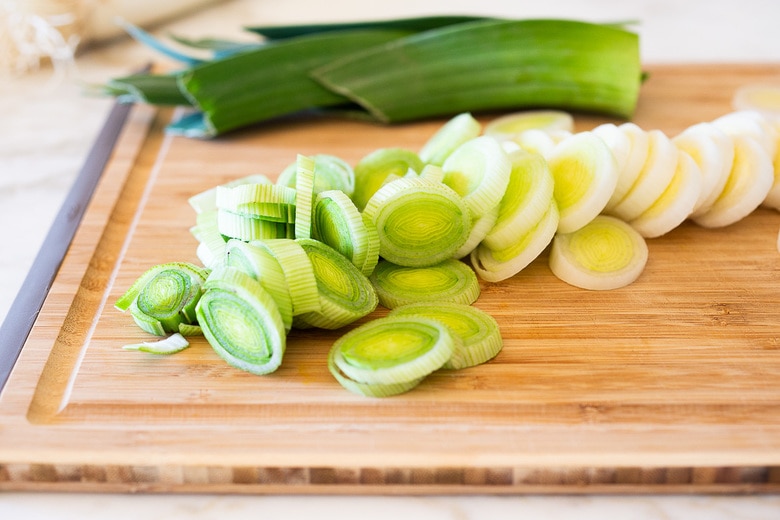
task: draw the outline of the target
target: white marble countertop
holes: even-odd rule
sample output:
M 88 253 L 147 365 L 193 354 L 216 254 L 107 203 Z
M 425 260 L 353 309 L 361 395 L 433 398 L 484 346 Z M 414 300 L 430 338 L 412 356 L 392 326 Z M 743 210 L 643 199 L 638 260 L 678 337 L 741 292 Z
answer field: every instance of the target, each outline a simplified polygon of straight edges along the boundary
M 685 2 L 666 0 L 589 0 L 551 0 L 530 3 L 511 0 L 483 0 L 478 3 L 461 0 L 438 1 L 400 0 L 376 4 L 358 0 L 323 2 L 288 0 L 282 2 L 245 0 L 225 2 L 182 16 L 154 29 L 162 35 L 167 30 L 196 37 L 205 36 L 242 37 L 241 25 L 345 20 L 433 14 L 488 14 L 518 17 L 563 17 L 598 21 L 637 20 L 645 63 L 693 62 L 780 62 L 780 40 L 777 36 L 780 3 L 775 0 L 693 0 Z M 0 517 L 33 519 L 148 518 L 359 518 L 377 519 L 402 517 L 436 519 L 497 518 L 521 515 L 525 518 L 648 518 L 767 519 L 780 517 L 780 497 L 775 495 L 751 496 L 522 496 L 408 497 L 141 495 L 45 494 L 8 492 L 0 494 Z M 158 56 L 124 37 L 110 43 L 91 47 L 78 55 L 75 68 L 65 77 L 56 77 L 49 68 L 15 78 L 0 78 L 0 223 L 4 235 L 0 252 L 0 321 L 4 318 L 61 204 L 109 110 L 113 100 L 84 96 L 82 85 L 86 82 L 99 82 L 134 69 Z

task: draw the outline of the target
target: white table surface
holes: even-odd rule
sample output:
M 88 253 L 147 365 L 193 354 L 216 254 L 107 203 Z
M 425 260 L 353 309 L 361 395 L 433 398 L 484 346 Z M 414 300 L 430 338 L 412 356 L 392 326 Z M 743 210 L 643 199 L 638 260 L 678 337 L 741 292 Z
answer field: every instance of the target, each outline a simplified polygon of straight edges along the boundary
M 510 16 L 518 18 L 561 17 L 595 21 L 638 20 L 643 60 L 647 63 L 696 62 L 780 62 L 780 38 L 777 31 L 780 3 L 776 0 L 642 0 L 546 0 L 542 2 L 522 2 L 517 0 L 445 1 L 398 0 L 380 3 L 357 0 L 327 2 L 248 0 L 226 2 L 180 17 L 153 29 L 161 35 L 168 30 L 193 37 L 212 36 L 247 38 L 241 31 L 242 25 L 328 21 L 441 14 L 481 14 Z M 255 518 L 369 518 L 373 520 L 405 518 L 454 519 L 519 517 L 528 518 L 627 518 L 780 519 L 780 495 L 742 496 L 509 496 L 421 497 L 138 495 L 0 492 L 0 518 L 114 519 L 145 518 L 232 519 Z M 101 81 L 129 72 L 158 55 L 133 42 L 123 38 L 84 50 L 76 59 L 76 68 L 65 78 L 56 78 L 48 68 L 19 77 L 0 79 L 0 228 L 3 234 L 0 249 L 0 321 L 4 318 L 60 206 L 106 116 L 113 100 L 84 96 L 82 84 Z

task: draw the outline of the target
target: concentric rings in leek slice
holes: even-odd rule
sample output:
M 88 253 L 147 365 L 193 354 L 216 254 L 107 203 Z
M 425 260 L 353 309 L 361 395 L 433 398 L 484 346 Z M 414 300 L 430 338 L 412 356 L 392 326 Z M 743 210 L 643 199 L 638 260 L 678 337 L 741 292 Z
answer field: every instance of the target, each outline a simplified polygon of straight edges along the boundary
M 275 301 L 259 282 L 248 275 L 234 268 L 224 267 L 213 271 L 204 285 L 205 291 L 197 306 L 197 316 L 205 337 L 216 353 L 232 366 L 254 374 L 260 375 L 273 372 L 280 366 L 286 347 L 286 337 L 284 325 Z
M 326 329 L 339 329 L 367 315 L 375 310 L 378 304 L 378 299 L 373 286 L 365 275 L 345 257 L 325 243 L 312 239 L 299 239 L 298 242 L 310 259 L 316 279 L 316 283 L 319 296 L 320 310 L 296 316 L 295 326 L 308 326 Z
M 136 280 L 131 286 L 115 303 L 115 308 L 124 312 L 129 310 L 138 326 L 149 333 L 161 336 L 178 331 L 181 323 L 191 324 L 196 322 L 195 307 L 202 293 L 203 284 L 208 274 L 207 270 L 186 262 L 172 262 L 157 265 L 149 269 Z
M 342 387 L 356 394 L 367 397 L 388 397 L 408 392 L 417 386 L 423 381 L 424 377 L 403 382 L 384 384 L 378 384 L 362 383 L 352 379 L 339 369 L 335 362 L 336 349 L 330 349 L 328 356 L 328 368 L 330 372 Z
M 440 321 L 450 328 L 452 334 L 461 340 L 456 343 L 452 357 L 441 367 L 447 369 L 460 369 L 478 365 L 486 362 L 496 356 L 502 350 L 503 342 L 498 324 L 494 318 L 479 308 L 469 305 L 447 302 L 420 302 L 402 306 L 392 310 L 388 316 L 414 315 L 431 318 Z
M 478 299 L 480 292 L 479 280 L 473 270 L 461 260 L 449 259 L 431 266 L 416 267 L 400 266 L 386 260 L 381 260 L 369 278 L 377 293 L 381 305 L 390 309 L 411 303 L 424 301 L 451 302 L 470 304 Z
M 574 231 L 602 212 L 612 195 L 618 181 L 619 174 L 616 159 L 604 141 L 594 133 L 586 131 L 574 134 L 557 144 L 548 158 L 549 167 L 554 179 L 553 194 L 559 210 L 558 231 L 564 233 Z
M 552 271 L 558 278 L 571 285 L 590 290 L 607 290 L 621 288 L 635 281 L 643 271 L 648 257 L 648 249 L 644 238 L 631 226 L 622 220 L 601 214 L 585 226 L 572 233 L 557 234 L 553 240 L 549 258 L 549 265 Z
M 372 221 L 377 230 L 380 243 L 380 257 L 400 265 L 413 266 L 433 265 L 453 256 L 466 241 L 471 230 L 471 214 L 463 200 L 455 191 L 443 184 L 419 178 L 403 178 L 390 182 L 379 189 L 369 201 L 363 213 Z
M 491 249 L 484 243 L 479 245 L 470 255 L 470 261 L 476 273 L 481 279 L 491 282 L 498 282 L 510 278 L 524 269 L 544 251 L 550 243 L 555 235 L 559 219 L 559 215 L 555 201 L 551 201 L 547 211 L 538 224 L 518 240 L 501 249 Z
M 312 238 L 327 244 L 346 257 L 357 267 L 362 270 L 364 266 L 376 263 L 376 258 L 369 259 L 369 255 L 378 256 L 379 244 L 378 235 L 372 225 L 367 226 L 363 216 L 352 201 L 344 192 L 337 190 L 326 190 L 317 195 L 314 203 L 312 221 Z
M 413 382 L 442 367 L 452 355 L 456 341 L 447 327 L 439 321 L 418 316 L 405 316 L 391 317 L 387 316 L 370 321 L 350 331 L 338 339 L 332 347 L 333 364 L 348 378 L 360 383 L 388 385 Z

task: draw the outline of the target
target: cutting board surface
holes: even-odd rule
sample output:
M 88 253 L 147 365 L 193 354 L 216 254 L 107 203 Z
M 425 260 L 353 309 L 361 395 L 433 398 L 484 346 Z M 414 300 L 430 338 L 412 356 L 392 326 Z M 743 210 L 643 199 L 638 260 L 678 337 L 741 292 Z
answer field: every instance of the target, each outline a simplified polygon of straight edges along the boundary
M 327 371 L 326 353 L 340 331 L 293 331 L 281 369 L 260 377 L 227 366 L 200 337 L 188 350 L 166 357 L 123 351 L 122 345 L 151 339 L 112 304 L 149 266 L 169 261 L 197 261 L 189 196 L 253 172 L 275 176 L 301 154 L 329 153 L 353 163 L 379 147 L 419 148 L 445 119 L 390 127 L 333 119 L 291 118 L 205 142 L 163 135 L 172 113 L 136 106 L 0 401 L 0 488 L 244 492 L 506 492 L 529 491 L 780 490 L 780 255 L 777 250 L 780 213 L 764 209 L 725 229 L 705 229 L 687 222 L 664 237 L 649 240 L 649 262 L 638 282 L 614 291 L 588 291 L 572 287 L 552 276 L 545 253 L 514 278 L 500 283 L 481 282 L 482 293 L 475 305 L 498 319 L 505 347 L 493 361 L 471 369 L 436 372 L 410 393 L 386 399 L 362 398 L 343 389 Z M 729 112 L 733 90 L 742 84 L 780 79 L 778 66 L 652 66 L 633 122 L 674 135 L 688 126 Z M 577 130 L 587 130 L 611 119 L 577 114 Z

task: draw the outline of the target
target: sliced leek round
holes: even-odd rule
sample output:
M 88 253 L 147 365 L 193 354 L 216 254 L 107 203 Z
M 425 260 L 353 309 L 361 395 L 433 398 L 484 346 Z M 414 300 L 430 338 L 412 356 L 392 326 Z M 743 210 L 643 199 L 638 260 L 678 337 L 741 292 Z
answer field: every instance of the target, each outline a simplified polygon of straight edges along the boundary
M 765 199 L 774 182 L 774 169 L 772 159 L 762 145 L 751 137 L 737 135 L 733 137 L 734 147 L 734 159 L 728 179 L 722 192 L 709 209 L 705 213 L 696 216 L 691 219 L 701 226 L 711 228 L 727 226 L 740 220 L 755 210 Z
M 630 148 L 624 163 L 620 167 L 617 184 L 610 199 L 605 207 L 605 212 L 610 212 L 629 192 L 639 177 L 648 159 L 650 151 L 650 134 L 634 123 L 628 122 L 617 126 L 628 140 Z M 610 147 L 617 162 L 620 158 L 620 153 L 616 147 L 621 146 Z M 621 137 L 614 137 L 616 143 Z M 603 136 L 604 129 L 599 133 Z
M 700 196 L 692 212 L 693 217 L 702 214 L 708 210 L 721 193 L 728 179 L 734 156 L 734 147 L 732 138 L 712 124 L 704 122 L 690 126 L 673 138 L 674 144 L 681 150 L 687 153 L 692 157 L 699 167 L 702 179 L 702 184 Z
M 496 223 L 483 240 L 486 246 L 493 249 L 500 249 L 517 242 L 533 228 L 537 225 L 548 209 L 553 198 L 554 181 L 546 159 L 537 154 L 519 150 L 508 154 L 512 165 L 509 183 L 500 204 Z
M 562 233 L 572 232 L 589 222 L 603 210 L 612 195 L 618 181 L 618 172 L 616 160 L 605 142 L 593 132 L 579 132 L 557 144 L 548 160 L 554 181 L 553 195 L 558 207 L 559 215 L 558 231 Z
M 667 188 L 654 204 L 630 223 L 644 238 L 654 238 L 664 235 L 678 226 L 689 217 L 699 199 L 701 191 L 702 177 L 698 165 L 687 152 L 680 151 L 675 174 Z
M 310 312 L 319 312 L 321 308 L 316 277 L 310 258 L 301 245 L 299 241 L 291 239 L 273 239 L 271 240 L 253 241 L 252 245 L 266 250 L 278 263 L 283 272 L 292 306 L 292 312 L 293 316 Z
M 296 196 L 294 233 L 294 237 L 298 239 L 311 237 L 311 222 L 312 208 L 315 191 L 314 192 L 315 172 L 315 161 L 313 158 L 299 154 L 296 161 L 296 173 L 295 186 Z
M 362 270 L 364 266 L 371 262 L 375 263 L 377 259 L 368 259 L 369 253 L 378 257 L 378 235 L 367 230 L 367 226 L 363 217 L 353 202 L 344 192 L 337 190 L 326 190 L 317 195 L 314 203 L 312 220 L 312 237 L 330 246 L 347 258 L 356 266 Z
M 472 227 L 471 215 L 464 201 L 454 190 L 443 184 L 419 178 L 402 178 L 387 184 L 375 193 L 369 201 L 363 213 L 374 225 L 378 234 L 380 245 L 379 253 L 382 258 L 400 265 L 413 266 L 433 265 L 451 257 L 467 240 Z
M 377 398 L 388 397 L 405 393 L 413 389 L 421 383 L 425 378 L 424 376 L 419 378 L 401 382 L 384 384 L 372 383 L 364 383 L 353 380 L 348 376 L 336 365 L 335 360 L 336 349 L 331 349 L 328 354 L 328 358 L 327 362 L 329 371 L 342 387 L 358 395 Z
M 572 115 L 567 112 L 556 110 L 529 110 L 508 114 L 494 119 L 485 125 L 483 133 L 501 140 L 514 140 L 524 132 L 528 130 L 538 130 L 546 132 L 557 131 L 574 132 L 574 121 Z
M 614 217 L 600 215 L 585 226 L 574 232 L 556 235 L 552 242 L 549 259 L 549 266 L 556 277 L 571 285 L 590 290 L 610 290 L 624 287 L 634 282 L 644 270 L 648 257 L 648 249 L 645 240 L 635 229 L 625 222 Z
M 450 119 L 435 132 L 425 143 L 419 152 L 420 159 L 425 163 L 441 166 L 453 151 L 461 145 L 479 136 L 482 131 L 482 126 L 468 111 L 455 116 Z
M 263 174 L 252 174 L 239 178 L 203 191 L 192 196 L 187 201 L 197 214 L 209 211 L 217 210 L 216 199 L 216 193 L 219 187 L 234 187 L 243 184 L 273 184 L 269 177 Z
M 293 303 L 288 282 L 285 272 L 277 258 L 263 242 L 246 242 L 234 239 L 227 243 L 225 265 L 242 271 L 258 281 L 271 296 L 276 303 L 286 331 L 291 330 L 293 319 Z
M 454 350 L 455 340 L 447 326 L 437 320 L 416 316 L 404 316 L 392 317 L 388 316 L 370 321 L 352 330 L 336 340 L 331 349 L 333 365 L 349 379 L 366 384 L 390 385 L 417 381 L 442 367 L 450 358 Z
M 129 311 L 137 325 L 147 332 L 159 336 L 178 332 L 181 324 L 192 324 L 196 322 L 195 307 L 202 294 L 204 282 L 209 274 L 207 270 L 186 262 L 170 262 L 156 265 L 143 273 L 115 303 L 115 308 L 122 311 Z
M 408 149 L 393 147 L 395 148 L 382 148 L 375 150 L 362 158 L 354 167 L 355 183 L 354 192 L 351 196 L 357 208 L 362 211 L 370 198 L 380 187 L 390 180 L 405 177 L 410 171 L 419 174 L 424 167 L 424 163 L 416 153 Z
M 462 246 L 453 254 L 453 258 L 460 259 L 467 256 L 485 239 L 488 234 L 495 226 L 498 220 L 499 212 L 499 207 L 495 207 L 476 219 L 472 221 L 472 228 L 468 238 Z
M 441 368 L 456 370 L 478 365 L 486 362 L 495 357 L 502 350 L 503 342 L 497 320 L 479 308 L 469 305 L 446 302 L 421 302 L 401 306 L 391 311 L 388 316 L 414 315 L 423 316 L 440 321 L 450 328 L 451 333 L 461 341 L 456 342 L 454 351 L 450 359 Z
M 756 110 L 742 110 L 725 114 L 710 122 L 729 136 L 740 136 L 751 137 L 762 146 L 770 157 L 774 157 L 774 155 L 777 150 L 777 131 L 767 118 L 760 112 Z
M 546 212 L 537 225 L 517 240 L 500 249 L 492 249 L 483 243 L 470 254 L 470 262 L 479 278 L 489 282 L 498 282 L 510 278 L 524 269 L 544 251 L 553 239 L 558 227 L 559 215 L 555 201 L 551 201 Z
M 506 190 L 511 170 L 511 164 L 499 141 L 489 136 L 484 135 L 466 142 L 455 149 L 442 166 L 444 173 L 443 183 L 451 188 L 460 195 L 473 215 L 477 218 L 487 211 L 498 205 Z
M 608 213 L 629 222 L 636 218 L 650 207 L 664 192 L 674 176 L 678 158 L 679 150 L 668 136 L 660 130 L 648 130 L 647 134 L 649 139 L 649 144 L 647 156 L 638 176 L 626 194 Z
M 328 154 L 314 154 L 309 157 L 315 162 L 313 168 L 316 173 L 312 189 L 314 194 L 329 190 L 339 190 L 351 196 L 355 188 L 355 173 L 351 165 L 340 157 Z M 288 165 L 279 175 L 275 184 L 292 188 L 296 188 L 298 169 L 297 161 Z
M 327 244 L 313 239 L 299 239 L 298 242 L 309 257 L 315 274 L 321 310 L 297 315 L 295 325 L 328 329 L 339 329 L 373 312 L 379 303 L 373 286 L 367 277 L 353 264 L 349 260 Z
M 734 109 L 738 111 L 747 110 L 755 110 L 770 116 L 775 117 L 780 116 L 780 85 L 767 83 L 763 84 L 759 83 L 753 83 L 744 85 L 736 89 L 732 98 L 732 105 Z
M 406 304 L 424 301 L 452 302 L 470 304 L 476 301 L 480 293 L 479 282 L 473 270 L 463 262 L 455 259 L 448 259 L 438 264 L 422 267 L 412 267 L 400 266 L 386 260 L 380 261 L 369 278 L 376 290 L 381 305 L 390 309 Z
M 259 282 L 248 275 L 234 268 L 225 267 L 212 271 L 204 286 L 205 291 L 198 304 L 196 310 L 199 323 L 207 340 L 217 354 L 232 366 L 254 374 L 261 375 L 273 372 L 281 365 L 286 347 L 286 331 L 275 301 Z

